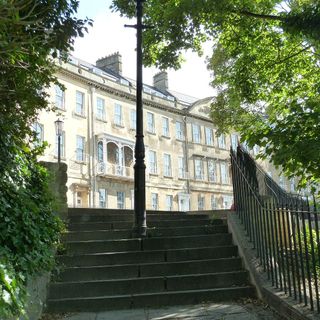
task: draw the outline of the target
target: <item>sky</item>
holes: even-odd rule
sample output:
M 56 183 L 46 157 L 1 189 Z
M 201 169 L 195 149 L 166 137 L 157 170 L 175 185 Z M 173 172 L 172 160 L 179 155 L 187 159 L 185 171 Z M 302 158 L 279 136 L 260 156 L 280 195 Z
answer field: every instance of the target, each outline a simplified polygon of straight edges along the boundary
M 125 28 L 123 24 L 135 24 L 135 21 L 128 20 L 113 12 L 109 8 L 112 0 L 80 0 L 80 5 L 77 14 L 79 18 L 83 18 L 88 17 L 94 20 L 92 28 L 89 28 L 89 33 L 82 38 L 76 38 L 73 55 L 78 58 L 93 64 L 100 58 L 111 54 L 118 51 L 122 56 L 123 75 L 132 79 L 136 78 L 136 33 L 135 29 L 129 28 Z M 171 70 L 167 70 L 168 76 L 169 89 L 190 95 L 199 98 L 203 98 L 214 95 L 215 91 L 210 85 L 210 71 L 207 70 L 205 62 L 206 50 L 204 56 L 198 57 L 195 53 L 187 52 L 184 56 L 186 60 L 181 69 L 177 71 Z M 159 70 L 154 67 L 150 68 L 144 68 L 143 78 L 144 83 L 152 85 L 153 81 L 153 77 Z M 208 45 L 206 49 L 208 53 L 211 47 Z

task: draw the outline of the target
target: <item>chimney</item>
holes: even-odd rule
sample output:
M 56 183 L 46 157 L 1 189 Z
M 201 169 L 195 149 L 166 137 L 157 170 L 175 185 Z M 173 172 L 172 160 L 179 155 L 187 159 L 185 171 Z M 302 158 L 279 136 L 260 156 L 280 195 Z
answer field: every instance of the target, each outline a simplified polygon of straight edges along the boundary
M 166 71 L 160 71 L 160 72 L 156 74 L 153 78 L 153 86 L 157 89 L 164 92 L 168 90 L 168 75 Z
M 106 69 L 108 69 L 120 75 L 122 74 L 122 57 L 118 52 L 115 53 L 110 55 L 99 59 L 96 62 L 96 66 L 99 68 L 103 69 L 105 71 L 109 71 Z

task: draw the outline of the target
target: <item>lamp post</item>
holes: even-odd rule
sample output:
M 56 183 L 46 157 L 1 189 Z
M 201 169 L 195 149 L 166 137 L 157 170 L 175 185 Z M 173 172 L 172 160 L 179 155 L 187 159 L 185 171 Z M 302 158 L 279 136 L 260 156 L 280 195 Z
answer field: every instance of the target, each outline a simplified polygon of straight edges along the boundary
M 145 151 L 143 129 L 143 114 L 142 91 L 143 87 L 142 66 L 142 30 L 146 28 L 146 26 L 142 24 L 142 3 L 146 0 L 136 0 L 137 25 L 126 25 L 126 27 L 134 27 L 137 31 L 137 60 L 136 83 L 136 141 L 135 146 L 134 185 L 134 210 L 135 216 L 133 230 L 133 235 L 136 237 L 145 237 L 147 232 L 146 217 L 146 206 L 145 183 L 145 174 L 146 166 L 144 161 L 145 157 Z
M 63 121 L 58 118 L 54 123 L 55 123 L 55 126 L 56 134 L 58 138 L 58 164 L 60 164 L 61 160 L 61 139 L 63 131 Z

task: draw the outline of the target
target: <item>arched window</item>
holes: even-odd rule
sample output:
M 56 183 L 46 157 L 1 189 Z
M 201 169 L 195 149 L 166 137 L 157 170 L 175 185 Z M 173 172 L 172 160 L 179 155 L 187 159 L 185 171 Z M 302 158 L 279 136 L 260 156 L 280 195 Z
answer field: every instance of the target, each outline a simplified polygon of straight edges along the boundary
M 97 150 L 97 158 L 99 163 L 102 162 L 103 162 L 103 142 L 101 141 L 99 141 L 97 147 L 98 145 Z

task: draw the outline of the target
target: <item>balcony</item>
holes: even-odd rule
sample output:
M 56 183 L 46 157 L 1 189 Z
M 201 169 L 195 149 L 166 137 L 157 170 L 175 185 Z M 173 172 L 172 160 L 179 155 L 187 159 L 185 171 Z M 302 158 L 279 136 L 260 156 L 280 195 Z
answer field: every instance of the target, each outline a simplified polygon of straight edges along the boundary
M 111 178 L 126 180 L 132 180 L 133 182 L 134 176 L 134 172 L 133 167 L 128 167 L 110 163 L 101 162 L 97 164 L 96 169 L 96 174 L 99 176 L 107 176 Z

